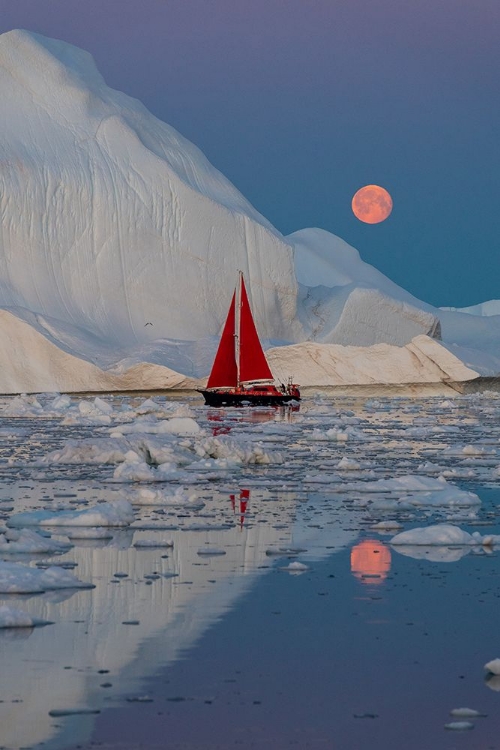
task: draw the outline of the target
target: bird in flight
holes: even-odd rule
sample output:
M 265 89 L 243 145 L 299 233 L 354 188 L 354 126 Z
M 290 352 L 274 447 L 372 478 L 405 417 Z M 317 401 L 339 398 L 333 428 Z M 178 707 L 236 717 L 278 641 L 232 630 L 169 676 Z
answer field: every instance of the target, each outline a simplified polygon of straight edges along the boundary
M 148 326 L 148 325 L 152 326 L 153 324 L 151 322 L 147 322 L 144 327 Z

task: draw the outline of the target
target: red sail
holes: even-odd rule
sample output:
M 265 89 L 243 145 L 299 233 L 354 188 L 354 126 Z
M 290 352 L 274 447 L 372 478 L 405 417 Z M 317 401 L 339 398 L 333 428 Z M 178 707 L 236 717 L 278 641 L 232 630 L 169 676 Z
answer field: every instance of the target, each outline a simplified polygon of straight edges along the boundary
M 207 384 L 207 388 L 234 387 L 238 386 L 237 369 L 235 355 L 235 319 L 236 291 L 233 296 L 215 359 Z
M 240 382 L 256 381 L 263 380 L 272 380 L 274 379 L 261 346 L 250 307 L 243 278 L 241 276 L 241 297 L 240 320 L 240 333 L 239 346 L 240 352 L 239 375 Z

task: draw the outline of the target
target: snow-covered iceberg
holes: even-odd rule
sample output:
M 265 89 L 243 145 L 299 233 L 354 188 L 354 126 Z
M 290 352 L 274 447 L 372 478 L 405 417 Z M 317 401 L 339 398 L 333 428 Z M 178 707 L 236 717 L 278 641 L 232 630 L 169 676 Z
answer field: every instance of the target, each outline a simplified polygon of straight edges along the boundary
M 101 391 L 188 387 L 208 374 L 238 270 L 244 270 L 259 331 L 266 344 L 293 345 L 295 354 L 308 361 L 310 344 L 340 347 L 335 356 L 346 361 L 344 383 L 366 382 L 356 373 L 373 365 L 373 347 L 383 344 L 401 348 L 418 338 L 418 351 L 402 354 L 414 369 L 403 382 L 428 382 L 456 377 L 440 371 L 441 360 L 449 361 L 446 348 L 432 341 L 442 336 L 446 344 L 499 351 L 500 347 L 498 316 L 440 310 L 418 300 L 360 259 L 357 251 L 335 236 L 318 229 L 306 229 L 284 238 L 188 140 L 149 113 L 140 102 L 106 85 L 89 54 L 66 43 L 23 31 L 12 31 L 0 36 L 0 94 L 3 102 L 0 129 L 0 209 L 2 217 L 0 253 L 0 392 L 73 391 Z M 468 350 L 452 351 L 465 380 L 500 371 L 500 362 L 491 356 L 486 363 Z M 382 383 L 398 381 L 399 371 L 390 357 L 381 361 L 375 378 Z M 311 373 L 301 384 L 335 384 L 340 368 L 330 361 L 319 382 Z M 422 336 L 427 336 L 436 356 L 421 358 Z M 359 349 L 353 369 L 352 346 Z

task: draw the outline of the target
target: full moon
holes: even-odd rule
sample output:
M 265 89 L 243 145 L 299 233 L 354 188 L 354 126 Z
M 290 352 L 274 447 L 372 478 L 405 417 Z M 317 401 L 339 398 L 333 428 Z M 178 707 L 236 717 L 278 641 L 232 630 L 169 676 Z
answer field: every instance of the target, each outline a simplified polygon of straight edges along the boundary
M 352 202 L 352 210 L 356 217 L 361 221 L 370 224 L 375 224 L 384 221 L 391 213 L 393 206 L 393 201 L 388 191 L 377 185 L 366 185 L 358 190 L 353 197 Z

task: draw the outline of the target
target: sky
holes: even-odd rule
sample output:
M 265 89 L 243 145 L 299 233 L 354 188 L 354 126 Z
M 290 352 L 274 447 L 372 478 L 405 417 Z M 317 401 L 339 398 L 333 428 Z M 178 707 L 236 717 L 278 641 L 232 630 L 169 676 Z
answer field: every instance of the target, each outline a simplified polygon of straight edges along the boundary
M 338 235 L 359 250 L 363 258 L 425 302 L 443 306 L 465 306 L 500 297 L 500 77 L 500 0 L 157 0 L 0 0 L 0 33 L 19 27 L 69 42 L 90 51 L 107 84 L 141 100 L 151 112 L 188 137 L 283 235 L 315 225 Z M 351 196 L 365 184 L 385 186 L 393 198 L 393 213 L 383 224 L 365 225 L 351 214 Z

